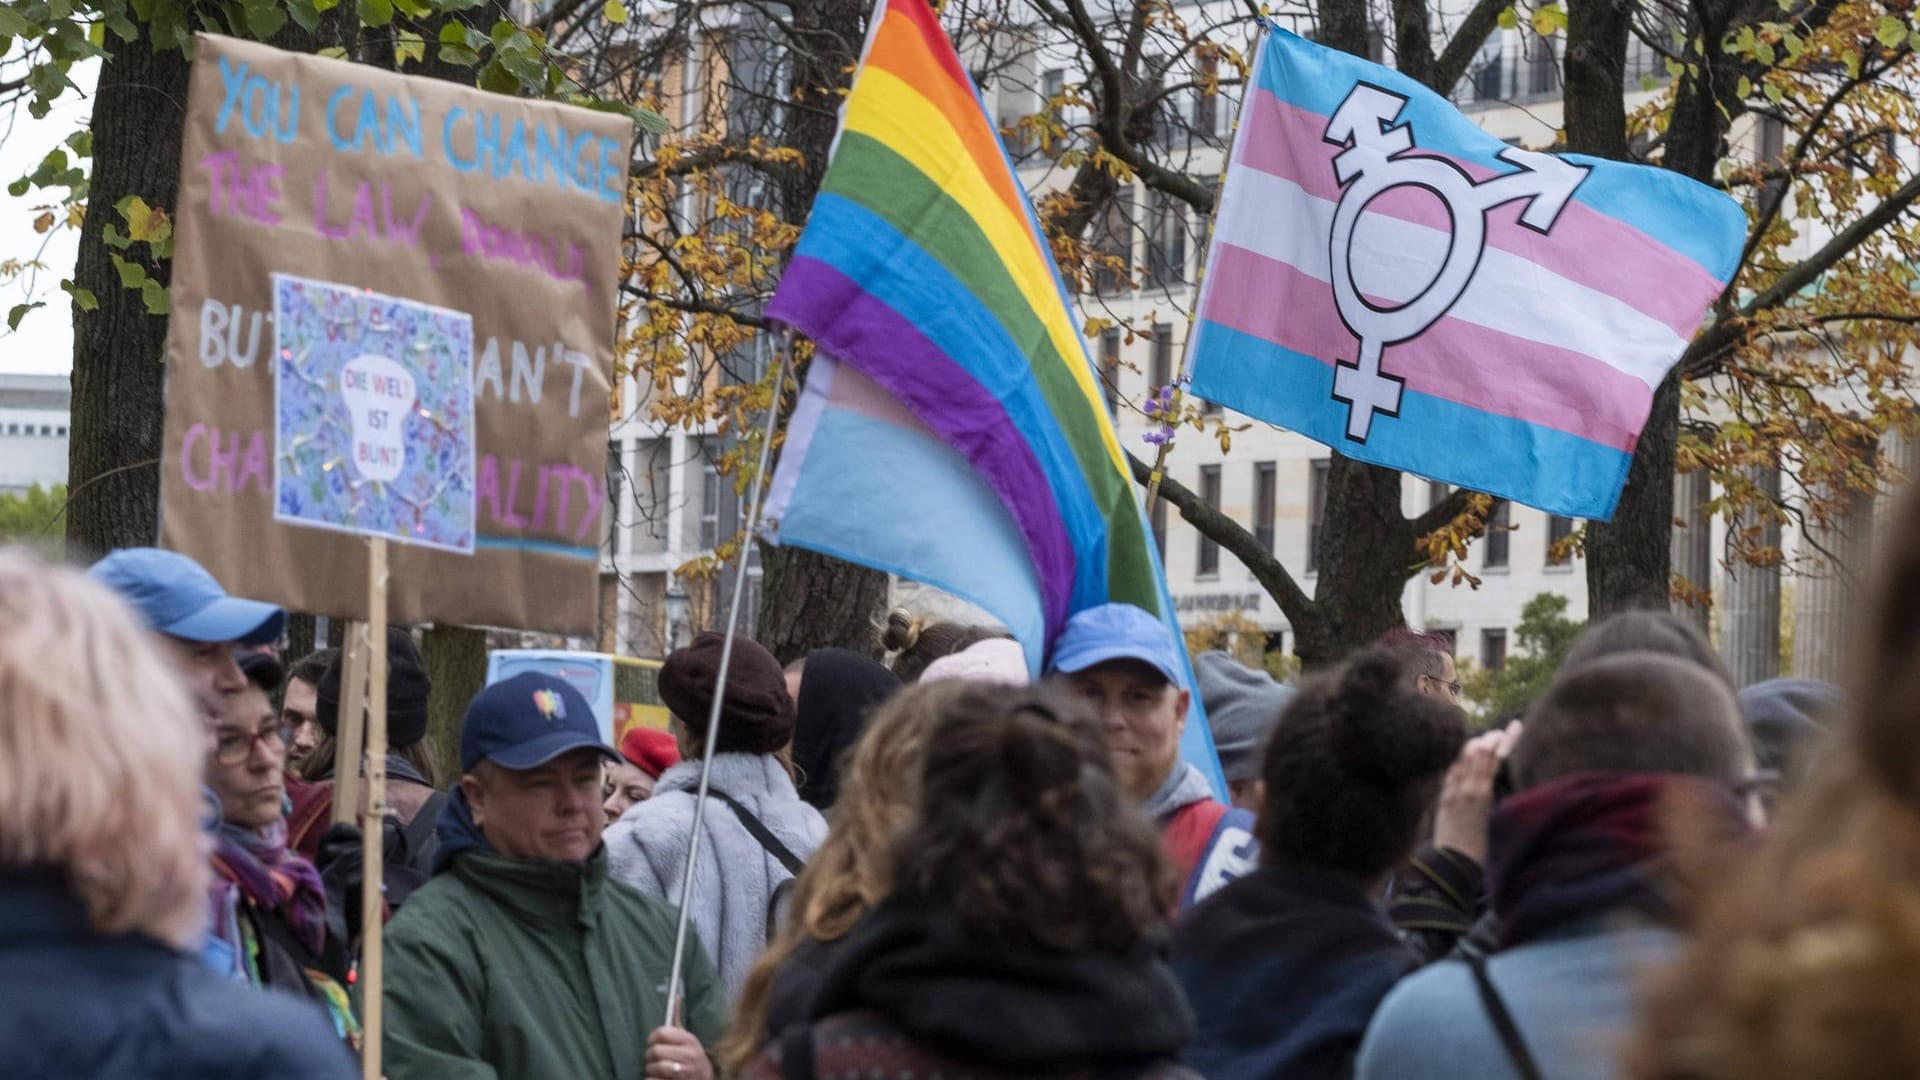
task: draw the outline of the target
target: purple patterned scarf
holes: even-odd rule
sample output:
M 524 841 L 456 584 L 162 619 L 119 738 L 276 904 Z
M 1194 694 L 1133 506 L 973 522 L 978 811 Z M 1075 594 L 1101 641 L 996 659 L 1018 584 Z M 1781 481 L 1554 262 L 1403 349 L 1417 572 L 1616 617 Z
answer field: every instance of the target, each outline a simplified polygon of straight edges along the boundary
M 296 937 L 316 955 L 323 951 L 327 937 L 325 892 L 320 875 L 313 864 L 287 847 L 287 826 L 283 818 L 255 831 L 227 823 L 220 824 L 211 861 L 215 874 L 210 887 L 216 934 L 233 941 L 232 928 L 224 924 L 240 898 L 261 910 L 279 913 Z

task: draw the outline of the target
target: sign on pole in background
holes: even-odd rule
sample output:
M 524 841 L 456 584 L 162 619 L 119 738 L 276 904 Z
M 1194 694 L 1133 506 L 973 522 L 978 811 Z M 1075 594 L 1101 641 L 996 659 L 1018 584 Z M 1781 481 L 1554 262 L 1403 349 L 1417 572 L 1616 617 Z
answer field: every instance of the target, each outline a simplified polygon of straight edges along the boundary
M 474 489 L 472 320 L 469 315 L 364 290 L 277 274 L 273 276 L 276 374 L 275 516 L 280 522 L 339 530 L 469 554 L 474 550 Z
M 1299 432 L 1351 457 L 1500 496 L 1562 515 L 1607 520 L 1613 511 L 1655 391 L 1734 272 L 1748 226 L 1741 206 L 1723 193 L 1665 169 L 1511 147 L 1464 116 L 1448 100 L 1399 73 L 1270 27 L 1257 52 L 1216 217 L 1192 342 L 1192 392 L 1212 401 Z
M 162 544 L 198 558 L 232 591 L 312 613 L 367 619 L 365 534 L 391 538 L 390 618 L 403 623 L 437 620 L 572 633 L 590 632 L 598 622 L 598 554 L 607 521 L 606 450 L 621 241 L 633 124 L 627 117 L 503 95 L 205 34 L 196 39 L 176 217 L 162 476 Z

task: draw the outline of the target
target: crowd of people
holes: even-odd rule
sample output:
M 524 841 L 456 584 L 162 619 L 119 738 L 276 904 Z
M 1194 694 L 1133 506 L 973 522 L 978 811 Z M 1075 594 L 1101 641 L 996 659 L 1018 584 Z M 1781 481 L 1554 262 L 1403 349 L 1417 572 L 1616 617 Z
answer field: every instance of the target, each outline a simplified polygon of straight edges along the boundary
M 992 629 L 894 616 L 885 632 L 887 663 L 851 649 L 819 649 L 786 665 L 752 640 L 704 634 L 666 657 L 657 681 L 671 729 L 634 728 L 608 746 L 589 702 L 565 680 L 527 673 L 489 685 L 466 703 L 454 776 L 443 776 L 426 720 L 435 688 L 410 632 L 391 631 L 383 866 L 382 1065 L 391 1080 L 432 1077 L 873 1078 L 1553 1079 L 1920 1076 L 1920 742 L 1907 727 L 1920 690 L 1920 500 L 1893 522 L 1848 690 L 1792 679 L 1741 689 L 1692 625 L 1664 612 L 1625 612 L 1592 622 L 1525 715 L 1478 726 L 1464 709 L 1450 641 L 1406 627 L 1289 687 L 1221 652 L 1191 657 L 1155 615 L 1117 603 L 1075 613 L 1032 680 L 1023 648 Z M 0 1059 L 9 1077 L 353 1077 L 363 1033 L 360 831 L 333 821 L 343 661 L 336 649 L 283 659 L 283 611 L 231 595 L 185 555 L 131 548 L 79 572 L 0 551 Z M 1223 784 L 1180 751 L 1195 694 L 1211 724 Z M 690 927 L 678 985 L 669 978 L 681 919 Z

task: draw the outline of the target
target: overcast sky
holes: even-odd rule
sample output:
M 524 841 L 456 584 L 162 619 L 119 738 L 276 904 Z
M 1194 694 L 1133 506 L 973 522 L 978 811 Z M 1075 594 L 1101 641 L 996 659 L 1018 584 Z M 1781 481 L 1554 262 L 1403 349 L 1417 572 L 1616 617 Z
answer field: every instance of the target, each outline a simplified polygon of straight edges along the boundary
M 44 119 L 34 120 L 22 104 L 10 118 L 0 114 L 0 261 L 39 259 L 46 268 L 0 284 L 0 373 L 68 373 L 72 362 L 71 310 L 67 295 L 58 288 L 60 280 L 73 274 L 79 232 L 59 226 L 48 236 L 33 231 L 34 207 L 48 203 L 50 194 L 36 189 L 23 198 L 10 197 L 5 189 L 19 177 L 32 171 L 47 152 L 88 121 L 92 107 L 92 94 L 98 71 L 98 63 L 89 63 L 72 74 L 85 93 L 69 92 Z M 17 332 L 7 333 L 4 316 L 18 303 L 44 300 L 47 306 L 28 313 Z

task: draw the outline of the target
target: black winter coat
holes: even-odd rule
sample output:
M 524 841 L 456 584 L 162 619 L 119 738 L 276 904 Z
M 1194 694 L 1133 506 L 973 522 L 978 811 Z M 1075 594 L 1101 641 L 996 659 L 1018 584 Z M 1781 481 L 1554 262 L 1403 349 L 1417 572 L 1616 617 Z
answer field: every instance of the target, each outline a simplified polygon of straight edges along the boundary
M 88 927 L 83 908 L 55 872 L 0 872 L 0 1072 L 16 1080 L 66 1080 L 192 1077 L 203 1080 L 273 1077 L 277 1080 L 353 1080 L 360 1072 L 320 1009 L 299 999 L 224 981 L 193 959 L 141 934 L 103 935 Z

